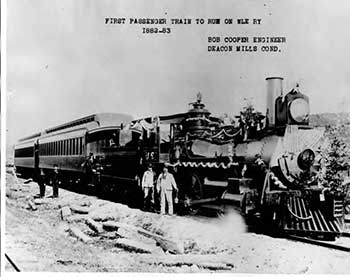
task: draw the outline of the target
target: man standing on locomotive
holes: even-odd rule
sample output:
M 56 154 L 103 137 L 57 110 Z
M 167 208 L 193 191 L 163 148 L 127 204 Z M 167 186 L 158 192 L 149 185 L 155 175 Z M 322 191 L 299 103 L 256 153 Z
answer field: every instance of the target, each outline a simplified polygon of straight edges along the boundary
M 144 209 L 147 209 L 149 205 L 149 202 L 154 203 L 154 185 L 155 173 L 154 173 L 152 168 L 152 164 L 149 164 L 147 169 L 144 173 L 142 180 L 141 187 L 142 185 L 142 190 L 144 194 Z
M 157 180 L 157 191 L 158 195 L 160 193 L 161 214 L 165 214 L 166 203 L 167 205 L 168 203 L 168 214 L 172 215 L 173 213 L 173 189 L 177 192 L 178 190 L 177 185 L 174 178 L 172 174 L 168 172 L 168 166 L 165 164 L 163 168 L 163 171 L 159 176 Z

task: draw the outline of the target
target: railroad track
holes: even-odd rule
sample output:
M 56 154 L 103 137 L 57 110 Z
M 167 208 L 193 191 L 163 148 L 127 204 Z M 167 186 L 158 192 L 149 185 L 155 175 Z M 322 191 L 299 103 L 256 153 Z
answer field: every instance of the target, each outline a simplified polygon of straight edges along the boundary
M 350 252 L 350 233 L 348 232 L 343 232 L 342 234 L 341 232 L 341 237 L 348 238 L 349 242 L 345 245 L 338 244 L 335 242 L 330 242 L 322 241 L 304 237 L 300 237 L 295 235 L 288 235 L 287 238 L 293 240 L 311 244 L 320 246 L 332 249 L 348 252 Z

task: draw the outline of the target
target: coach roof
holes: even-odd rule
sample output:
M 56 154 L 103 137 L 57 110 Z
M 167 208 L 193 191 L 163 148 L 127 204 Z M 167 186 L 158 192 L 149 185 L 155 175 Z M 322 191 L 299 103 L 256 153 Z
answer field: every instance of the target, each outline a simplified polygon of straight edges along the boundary
M 45 130 L 43 132 L 34 134 L 35 135 L 28 136 L 19 140 L 20 142 L 23 141 L 34 138 L 39 137 L 46 134 L 54 133 L 61 130 L 68 129 L 79 126 L 80 127 L 85 127 L 88 129 L 99 127 L 114 126 L 119 126 L 123 123 L 125 124 L 130 122 L 133 120 L 132 116 L 126 114 L 114 113 L 98 113 L 68 122 Z

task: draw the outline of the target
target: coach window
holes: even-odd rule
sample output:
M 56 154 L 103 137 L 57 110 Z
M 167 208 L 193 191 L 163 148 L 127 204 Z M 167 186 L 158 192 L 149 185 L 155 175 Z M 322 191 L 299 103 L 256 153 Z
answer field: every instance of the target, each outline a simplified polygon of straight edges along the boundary
M 79 138 L 77 138 L 76 141 L 76 154 L 79 155 L 79 151 L 80 147 L 79 142 Z
M 83 140 L 82 138 L 79 138 L 80 143 L 80 147 L 79 151 L 81 155 L 83 152 L 83 142 L 82 144 Z
M 71 141 L 72 148 L 71 153 L 72 151 L 72 155 L 75 155 L 75 139 L 71 139 L 72 143 Z
M 73 141 L 74 147 L 74 155 L 77 155 L 77 143 L 78 139 L 76 137 Z

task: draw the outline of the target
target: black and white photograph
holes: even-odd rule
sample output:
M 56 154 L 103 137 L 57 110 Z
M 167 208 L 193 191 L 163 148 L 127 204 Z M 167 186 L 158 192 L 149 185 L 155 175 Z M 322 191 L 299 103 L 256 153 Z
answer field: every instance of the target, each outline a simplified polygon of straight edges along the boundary
M 12 0 L 2 2 L 2 69 L 1 89 L 3 106 L 1 127 L 2 151 L 1 268 L 3 274 L 13 276 L 16 272 L 59 273 L 98 273 L 273 274 L 350 274 L 350 1 L 252 0 L 187 1 L 151 0 Z

